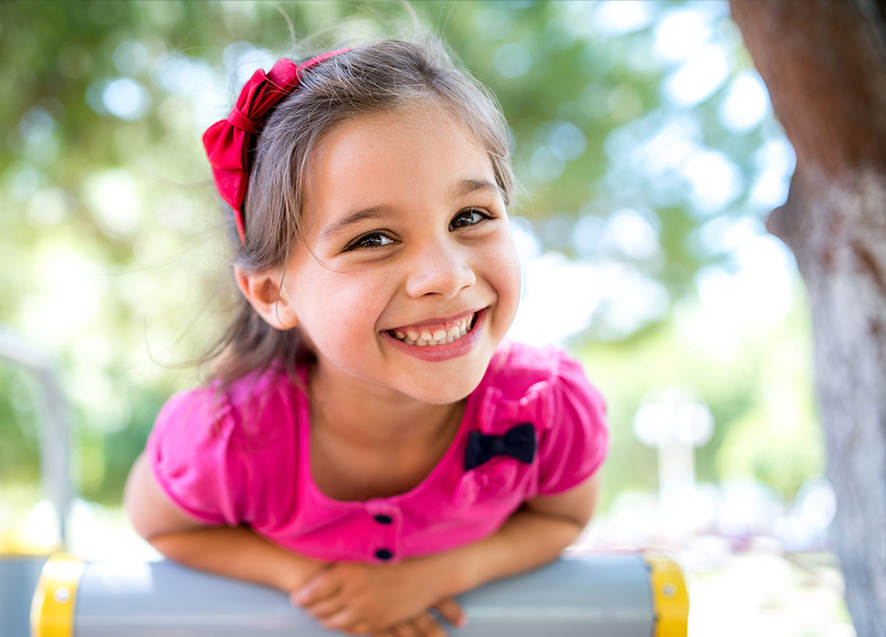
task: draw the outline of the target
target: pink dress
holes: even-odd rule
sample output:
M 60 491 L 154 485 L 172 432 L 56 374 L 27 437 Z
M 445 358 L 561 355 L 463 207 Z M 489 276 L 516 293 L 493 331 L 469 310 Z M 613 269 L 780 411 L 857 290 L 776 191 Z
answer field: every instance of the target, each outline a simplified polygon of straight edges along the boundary
M 148 441 L 147 453 L 156 478 L 171 500 L 193 517 L 208 525 L 247 525 L 261 535 L 293 551 L 322 560 L 347 560 L 380 563 L 451 549 L 480 539 L 496 531 L 522 503 L 535 497 L 560 493 L 579 484 L 599 469 L 609 446 L 603 399 L 585 377 L 580 365 L 559 351 L 506 342 L 497 351 L 481 383 L 467 399 L 464 417 L 449 449 L 428 476 L 413 489 L 401 495 L 358 501 L 337 501 L 326 496 L 315 486 L 310 468 L 309 406 L 305 394 L 282 373 L 275 372 L 243 377 L 221 396 L 210 385 L 174 395 L 163 408 Z M 513 430 L 529 434 L 530 455 L 508 455 L 501 442 L 514 437 Z M 466 471 L 466 452 L 476 460 L 477 438 L 490 456 Z M 306 382 L 308 370 L 301 370 L 301 378 Z

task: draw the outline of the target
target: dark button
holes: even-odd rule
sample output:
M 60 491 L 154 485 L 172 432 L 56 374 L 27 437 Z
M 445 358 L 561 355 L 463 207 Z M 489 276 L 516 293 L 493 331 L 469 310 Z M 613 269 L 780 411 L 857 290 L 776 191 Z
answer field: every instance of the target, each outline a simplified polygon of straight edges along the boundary
M 381 524 L 391 524 L 393 521 L 392 517 L 384 514 L 378 514 L 374 516 L 375 521 Z
M 385 561 L 389 560 L 393 557 L 393 553 L 388 549 L 384 548 L 381 548 L 375 551 L 376 557 L 381 560 L 385 560 Z

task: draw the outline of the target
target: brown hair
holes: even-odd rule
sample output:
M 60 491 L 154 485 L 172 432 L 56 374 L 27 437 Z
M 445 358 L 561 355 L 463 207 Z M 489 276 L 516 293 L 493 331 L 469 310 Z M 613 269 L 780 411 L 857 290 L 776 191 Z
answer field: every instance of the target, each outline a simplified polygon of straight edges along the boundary
M 272 110 L 257 138 L 243 211 L 246 231 L 244 244 L 233 234 L 236 244 L 233 264 L 246 273 L 264 272 L 285 263 L 299 230 L 305 179 L 311 154 L 321 137 L 346 119 L 381 111 L 394 111 L 421 103 L 441 107 L 473 133 L 490 158 L 498 187 L 505 193 L 506 204 L 515 184 L 510 167 L 507 128 L 494 97 L 466 72 L 456 68 L 440 41 L 428 36 L 421 44 L 397 40 L 384 40 L 357 47 L 335 56 L 306 71 L 298 87 Z M 296 329 L 281 331 L 272 327 L 259 316 L 245 298 L 241 299 L 238 314 L 206 359 L 213 360 L 210 376 L 226 384 L 252 371 L 268 369 L 273 362 L 280 360 L 286 373 L 292 376 L 297 362 L 312 360 L 313 356 Z

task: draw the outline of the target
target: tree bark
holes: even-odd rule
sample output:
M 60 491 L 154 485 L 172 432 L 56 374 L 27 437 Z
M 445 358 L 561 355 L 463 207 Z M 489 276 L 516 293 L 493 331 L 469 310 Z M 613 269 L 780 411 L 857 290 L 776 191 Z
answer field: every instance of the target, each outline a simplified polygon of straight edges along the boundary
M 787 203 L 772 213 L 766 226 L 792 249 L 808 290 L 813 323 L 817 393 L 827 453 L 827 475 L 835 490 L 838 508 L 833 537 L 846 582 L 846 601 L 859 637 L 886 637 L 886 17 L 883 3 L 858 1 L 780 2 L 731 0 L 732 16 L 738 25 L 757 68 L 769 90 L 773 108 L 798 156 Z

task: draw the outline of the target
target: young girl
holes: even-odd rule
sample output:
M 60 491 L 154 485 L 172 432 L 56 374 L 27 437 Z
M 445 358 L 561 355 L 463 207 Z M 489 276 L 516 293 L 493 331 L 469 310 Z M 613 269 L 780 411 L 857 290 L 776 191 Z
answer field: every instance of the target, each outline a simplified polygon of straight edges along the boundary
M 233 271 L 244 301 L 207 386 L 174 395 L 160 413 L 144 454 L 135 463 L 127 486 L 126 505 L 138 532 L 167 557 L 190 566 L 279 588 L 328 628 L 395 637 L 444 635 L 438 616 L 460 626 L 466 619 L 453 596 L 491 580 L 530 569 L 553 559 L 578 536 L 590 518 L 607 441 L 602 399 L 586 380 L 578 364 L 560 352 L 503 341 L 516 311 L 520 292 L 519 264 L 506 211 L 513 185 L 505 124 L 491 97 L 452 65 L 439 45 L 386 41 L 323 55 L 298 66 L 287 58 L 249 80 L 228 118 L 212 126 L 203 136 L 218 191 L 234 210 L 238 238 Z

